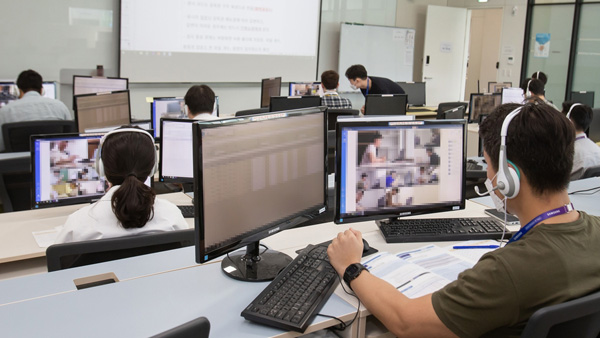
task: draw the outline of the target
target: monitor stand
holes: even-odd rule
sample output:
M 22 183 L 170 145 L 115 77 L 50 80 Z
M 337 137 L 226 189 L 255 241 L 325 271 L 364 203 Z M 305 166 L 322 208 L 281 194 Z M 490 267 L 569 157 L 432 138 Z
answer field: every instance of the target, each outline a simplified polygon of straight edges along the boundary
M 269 249 L 263 249 L 262 254 L 258 241 L 247 246 L 245 251 L 241 250 L 231 253 L 223 259 L 221 267 L 225 274 L 234 279 L 245 281 L 252 281 L 256 282 L 273 280 L 278 274 L 283 269 L 292 262 L 292 258 L 283 253 Z

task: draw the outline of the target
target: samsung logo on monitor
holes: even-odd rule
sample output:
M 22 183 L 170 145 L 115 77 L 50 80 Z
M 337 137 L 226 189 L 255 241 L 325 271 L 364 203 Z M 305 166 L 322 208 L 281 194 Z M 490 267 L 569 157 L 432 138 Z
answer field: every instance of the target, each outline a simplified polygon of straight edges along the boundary
M 399 217 L 404 216 L 412 215 L 411 214 L 411 212 L 409 211 L 407 212 L 403 212 L 398 214 Z
M 270 235 L 279 231 L 280 231 L 280 227 L 275 227 L 277 228 L 274 228 L 268 231 L 269 236 Z

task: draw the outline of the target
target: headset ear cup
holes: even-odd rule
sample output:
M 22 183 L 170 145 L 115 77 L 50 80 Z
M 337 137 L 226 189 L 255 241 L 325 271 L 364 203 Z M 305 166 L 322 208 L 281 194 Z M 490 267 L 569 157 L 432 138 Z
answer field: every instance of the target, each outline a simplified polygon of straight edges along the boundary
M 105 176 L 104 170 L 103 163 L 100 157 L 100 155 L 98 155 L 96 163 L 96 170 L 100 178 Z
M 514 168 L 509 166 L 507 172 L 498 173 L 497 183 L 499 187 L 499 191 L 507 198 L 510 199 L 514 198 L 518 195 L 520 188 L 520 183 L 519 176 L 517 172 Z

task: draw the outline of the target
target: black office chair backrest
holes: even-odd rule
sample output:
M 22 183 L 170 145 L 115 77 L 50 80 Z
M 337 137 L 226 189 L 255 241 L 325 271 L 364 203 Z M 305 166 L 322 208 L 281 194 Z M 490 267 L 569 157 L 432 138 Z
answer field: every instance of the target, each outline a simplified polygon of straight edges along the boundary
M 46 249 L 47 267 L 49 272 L 108 261 L 131 257 L 194 245 L 194 229 L 187 229 L 185 230 L 180 230 L 123 237 L 102 239 L 67 243 L 52 245 Z
M 2 131 L 6 152 L 15 152 L 30 151 L 30 136 L 40 134 L 55 134 L 76 132 L 76 127 L 75 122 L 71 120 L 38 120 L 36 121 L 31 121 L 8 123 L 2 125 Z
M 464 119 L 465 117 L 465 107 L 463 106 L 458 106 L 444 112 L 444 119 Z
M 531 317 L 521 335 L 522 338 L 563 337 L 596 338 L 600 332 L 600 291 L 595 293 L 563 303 L 545 307 L 536 311 Z
M 436 118 L 439 119 L 444 119 L 444 113 L 447 111 L 459 106 L 463 106 L 464 107 L 464 111 L 467 111 L 468 103 L 464 102 L 442 102 L 444 103 L 439 103 L 437 111 L 437 115 Z
M 596 109 L 592 109 L 593 113 L 592 120 L 588 129 L 588 136 L 592 141 L 596 142 L 600 142 L 600 108 L 594 108 Z
M 600 175 L 600 166 L 592 166 L 594 167 L 590 167 L 586 168 L 584 172 L 580 178 L 581 179 L 592 177 L 599 177 Z
M 176 327 L 151 337 L 152 338 L 208 338 L 210 330 L 210 324 L 209 320 L 205 317 L 200 317 L 198 318 L 180 325 Z
M 269 112 L 269 107 L 264 107 L 266 108 L 261 108 L 249 109 L 236 112 L 235 115 L 236 117 L 243 116 L 251 115 L 256 114 L 265 113 Z
M 358 116 L 360 112 L 358 111 L 360 110 L 350 109 L 342 109 L 328 108 L 327 111 L 327 120 L 328 130 L 333 131 L 335 131 L 335 127 L 338 116 Z

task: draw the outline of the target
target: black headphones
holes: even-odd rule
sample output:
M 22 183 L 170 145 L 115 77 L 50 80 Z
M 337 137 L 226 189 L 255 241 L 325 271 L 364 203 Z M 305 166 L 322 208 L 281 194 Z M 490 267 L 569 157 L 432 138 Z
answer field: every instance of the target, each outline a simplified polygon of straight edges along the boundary
M 513 118 L 521 112 L 522 106 L 509 113 L 506 117 L 502 125 L 501 132 L 501 142 L 498 165 L 497 182 L 498 190 L 510 200 L 518 195 L 520 188 L 520 173 L 516 165 L 507 159 L 506 150 L 506 138 L 509 125 Z M 508 167 L 510 163 L 513 167 Z
M 132 132 L 141 133 L 147 135 L 152 143 L 153 150 L 154 148 L 154 140 L 153 136 L 149 133 L 147 131 L 135 128 L 120 128 L 122 129 L 117 129 L 109 132 L 102 137 L 100 141 L 96 158 L 96 170 L 100 177 L 105 177 L 104 167 L 103 162 L 101 157 L 102 151 L 102 146 L 105 141 L 109 136 L 114 134 L 128 132 Z M 155 174 L 158 166 L 158 158 L 155 150 L 154 155 L 155 160 L 154 165 L 151 171 L 148 176 L 151 177 Z

